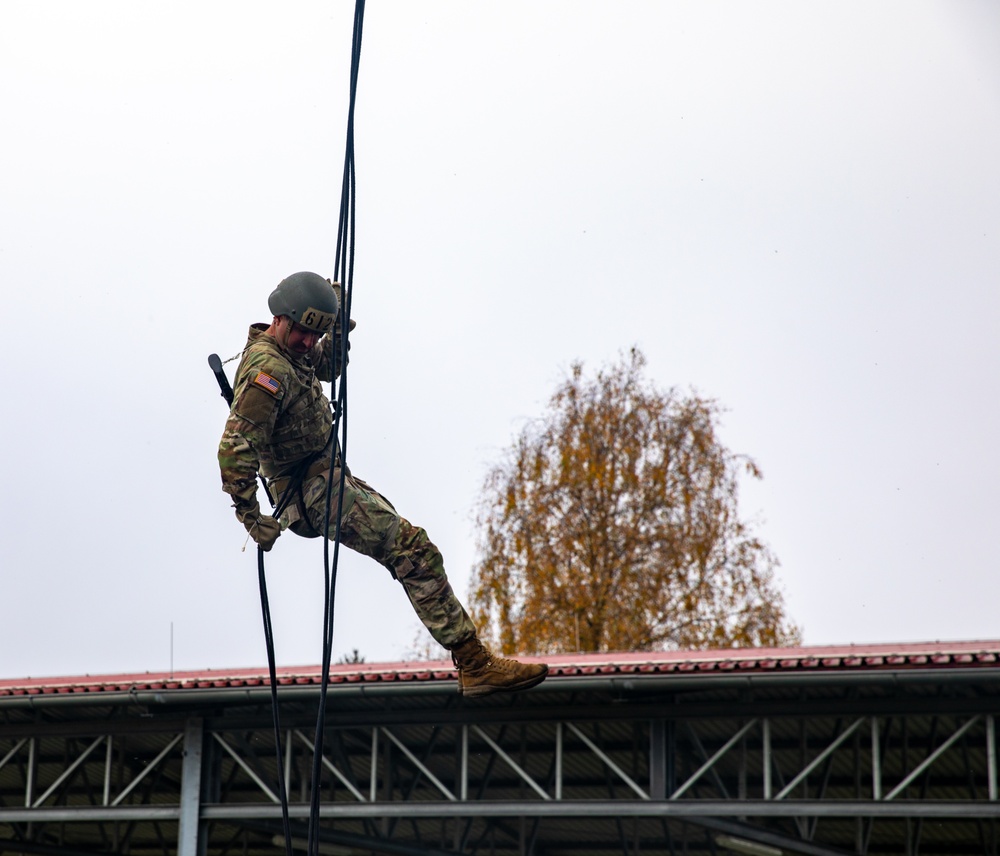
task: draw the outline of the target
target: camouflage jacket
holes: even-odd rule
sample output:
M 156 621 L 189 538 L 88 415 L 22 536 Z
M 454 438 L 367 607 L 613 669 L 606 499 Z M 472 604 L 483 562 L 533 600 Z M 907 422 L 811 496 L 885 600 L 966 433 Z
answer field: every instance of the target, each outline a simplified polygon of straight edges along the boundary
M 302 460 L 323 451 L 330 437 L 332 426 L 332 410 L 321 384 L 339 374 L 339 335 L 334 342 L 338 359 L 331 372 L 331 337 L 329 333 L 304 357 L 294 356 L 281 348 L 276 339 L 265 332 L 267 324 L 251 325 L 246 346 L 236 373 L 233 404 L 219 446 L 218 455 L 224 491 L 232 495 L 237 509 L 256 503 L 257 473 L 272 478 L 289 473 Z

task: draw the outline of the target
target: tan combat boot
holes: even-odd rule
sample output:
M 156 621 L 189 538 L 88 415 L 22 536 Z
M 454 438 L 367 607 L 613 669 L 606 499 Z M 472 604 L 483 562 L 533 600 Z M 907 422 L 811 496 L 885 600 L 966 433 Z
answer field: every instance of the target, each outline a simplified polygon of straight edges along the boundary
M 474 636 L 467 641 L 456 646 L 452 651 L 453 661 L 458 671 L 458 692 L 467 697 L 479 697 L 500 691 L 513 691 L 527 689 L 541 683 L 547 675 L 548 667 L 544 664 L 524 664 L 512 659 L 496 657 Z

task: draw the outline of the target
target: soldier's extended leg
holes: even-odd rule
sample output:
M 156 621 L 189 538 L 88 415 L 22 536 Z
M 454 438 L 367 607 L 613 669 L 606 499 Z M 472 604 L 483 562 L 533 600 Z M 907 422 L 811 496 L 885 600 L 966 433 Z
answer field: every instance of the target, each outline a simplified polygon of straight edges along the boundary
M 436 641 L 451 652 L 459 674 L 459 692 L 472 698 L 495 692 L 524 689 L 537 685 L 547 676 L 547 665 L 524 663 L 492 655 L 478 639 L 474 625 L 449 583 L 441 554 L 422 528 L 416 527 L 400 516 L 388 500 L 360 479 L 348 475 L 345 485 L 344 508 L 341 524 L 341 540 L 344 545 L 379 562 L 402 584 L 418 616 Z M 303 484 L 303 500 L 313 527 L 320 531 L 327 529 L 329 538 L 335 536 L 336 512 L 331 513 L 330 523 L 324 520 L 326 493 L 325 477 L 319 476 Z M 338 489 L 334 482 L 334 501 Z

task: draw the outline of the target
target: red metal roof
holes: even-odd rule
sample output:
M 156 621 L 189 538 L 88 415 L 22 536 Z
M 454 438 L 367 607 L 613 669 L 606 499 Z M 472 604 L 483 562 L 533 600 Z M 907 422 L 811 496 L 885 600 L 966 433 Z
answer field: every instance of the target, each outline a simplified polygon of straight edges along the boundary
M 793 673 L 855 670 L 946 669 L 977 667 L 1000 668 L 1000 641 L 968 641 L 897 644 L 878 644 L 683 651 L 566 654 L 522 659 L 550 664 L 550 677 L 574 677 L 590 675 L 623 675 L 723 673 Z M 0 680 L 0 697 L 11 696 L 229 688 L 250 688 L 270 685 L 266 667 L 173 672 L 150 672 L 129 674 L 10 679 Z M 456 676 L 450 660 L 408 662 L 345 664 L 330 666 L 330 684 L 453 681 Z M 278 686 L 319 685 L 322 679 L 319 665 L 277 668 Z

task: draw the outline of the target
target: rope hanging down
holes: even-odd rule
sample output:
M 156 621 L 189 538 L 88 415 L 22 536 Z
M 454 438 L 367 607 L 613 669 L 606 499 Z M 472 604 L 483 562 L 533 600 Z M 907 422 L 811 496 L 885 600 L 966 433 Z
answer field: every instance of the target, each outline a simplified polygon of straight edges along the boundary
M 356 185 L 354 138 L 354 120 L 358 74 L 362 39 L 365 0 L 357 0 L 353 27 L 349 103 L 342 186 L 334 269 L 335 279 L 343 284 L 340 317 L 341 375 L 339 379 L 334 418 L 333 435 L 340 438 L 340 472 L 333 557 L 330 562 L 330 539 L 324 538 L 324 571 L 325 597 L 321 685 L 314 744 L 308 844 L 308 856 L 318 856 L 321 780 L 328 684 L 334 637 L 334 613 L 337 572 L 341 539 L 342 511 L 347 470 L 347 441 L 349 340 L 355 252 L 355 207 Z M 331 454 L 330 472 L 327 481 L 325 520 L 329 520 L 332 502 L 333 478 L 336 456 Z M 332 348 L 336 337 L 331 337 Z
M 340 327 L 341 371 L 335 401 L 332 438 L 339 438 L 339 458 L 340 472 L 333 556 L 331 562 L 329 537 L 324 537 L 324 609 L 320 699 L 317 717 L 312 762 L 307 850 L 308 856 L 318 856 L 321 782 L 327 695 L 334 636 L 334 613 L 337 572 L 341 539 L 341 517 L 347 469 L 347 393 L 348 357 L 355 246 L 354 234 L 355 208 L 354 116 L 365 1 L 356 0 L 353 31 L 347 133 L 334 269 L 334 279 L 342 284 L 338 323 Z M 279 788 L 286 856 L 292 856 L 292 841 L 281 737 L 274 645 L 264 565 L 264 550 L 258 546 L 258 577 L 269 672 Z M 338 462 L 338 443 L 334 441 L 327 483 L 325 520 L 330 520 L 333 496 L 333 475 Z M 273 513 L 278 517 L 291 497 L 292 491 L 288 491 Z M 331 336 L 331 349 L 335 347 L 336 337 Z M 334 356 L 331 352 L 331 364 L 335 364 Z

